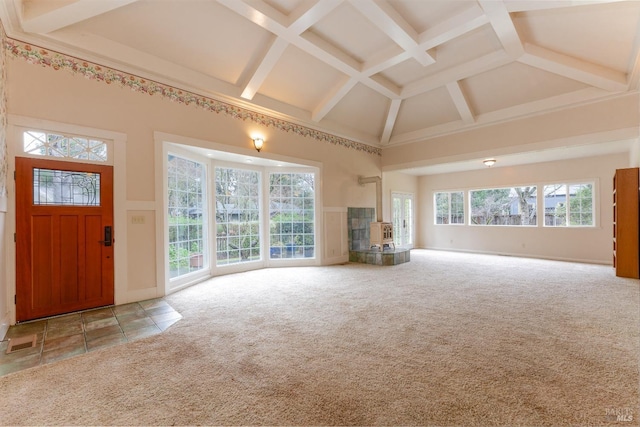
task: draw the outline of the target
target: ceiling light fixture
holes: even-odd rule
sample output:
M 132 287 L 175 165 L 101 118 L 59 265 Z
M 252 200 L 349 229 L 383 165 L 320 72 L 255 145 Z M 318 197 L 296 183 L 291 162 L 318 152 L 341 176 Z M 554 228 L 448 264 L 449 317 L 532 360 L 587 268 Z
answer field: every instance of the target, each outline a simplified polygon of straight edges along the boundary
M 496 159 L 491 158 L 489 159 L 485 159 L 483 162 L 485 166 L 490 167 L 496 163 Z
M 253 139 L 253 143 L 255 148 L 259 153 L 263 147 L 264 143 L 264 139 L 260 137 L 256 137 L 254 138 Z

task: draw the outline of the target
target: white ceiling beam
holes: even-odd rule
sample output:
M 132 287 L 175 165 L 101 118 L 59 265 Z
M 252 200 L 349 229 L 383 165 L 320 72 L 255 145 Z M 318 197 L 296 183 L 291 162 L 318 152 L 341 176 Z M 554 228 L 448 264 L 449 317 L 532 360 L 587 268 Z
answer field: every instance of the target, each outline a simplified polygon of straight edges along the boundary
M 344 0 L 326 0 L 324 1 L 316 0 L 310 5 L 306 3 L 299 7 L 290 17 L 291 23 L 285 30 L 289 35 L 289 37 L 296 37 L 318 21 L 340 4 Z M 276 36 L 275 40 L 262 60 L 242 92 L 241 97 L 251 100 L 255 95 L 279 59 L 290 43 L 283 38 Z M 262 14 L 273 13 L 264 7 Z
M 499 50 L 480 57 L 476 59 L 440 71 L 432 75 L 407 85 L 402 89 L 401 98 L 404 99 L 444 86 L 453 81 L 458 81 L 472 76 L 507 64 L 514 61 L 504 51 Z
M 550 0 L 543 1 L 539 0 L 508 0 L 504 2 L 509 13 L 531 11 L 561 8 L 579 6 L 584 6 L 623 1 L 629 1 L 627 0 L 556 0 L 558 1 Z
M 404 18 L 390 5 L 382 0 L 363 1 L 359 0 L 350 0 L 350 4 L 354 7 L 396 43 L 406 51 L 411 53 L 412 57 L 422 65 L 427 66 L 435 63 L 434 58 L 418 45 L 418 34 Z
M 451 18 L 427 30 L 418 36 L 420 48 L 425 51 L 439 45 L 449 41 L 489 23 L 489 20 L 482 9 L 478 7 L 466 11 Z M 373 58 L 363 64 L 363 73 L 370 76 L 379 73 L 404 61 L 411 58 L 411 54 L 403 50 L 398 52 L 398 48 L 394 46 L 395 49 L 387 51 L 381 52 Z
M 392 132 L 396 122 L 401 104 L 402 100 L 400 99 L 391 99 L 390 104 L 381 138 L 381 145 L 387 145 L 390 141 Z
M 512 58 L 516 59 L 523 54 L 523 50 L 522 43 L 516 29 L 503 1 L 489 0 L 479 0 L 480 4 L 487 16 L 493 29 L 505 50 Z
M 272 44 L 242 92 L 241 97 L 250 100 L 253 98 L 283 53 L 290 44 L 281 38 L 276 38 Z
M 572 57 L 548 50 L 544 48 L 530 44 L 526 44 L 524 48 L 525 52 L 518 60 L 519 62 L 590 85 L 599 88 L 612 92 L 622 91 L 627 90 L 626 74 Z
M 445 85 L 453 101 L 455 106 L 459 113 L 463 123 L 467 124 L 471 124 L 475 122 L 475 118 L 473 113 L 463 92 L 458 82 L 452 82 Z
M 254 2 L 250 5 L 241 0 L 217 0 L 218 2 L 257 25 L 274 34 L 280 36 L 285 35 L 288 22 L 288 18 L 278 11 L 262 1 L 258 1 Z
M 329 92 L 327 97 L 316 107 L 312 113 L 311 119 L 315 122 L 318 122 L 324 118 L 347 94 L 358 82 L 358 79 L 354 78 L 350 78 L 345 82 L 340 82 L 334 89 Z
M 480 7 L 475 7 L 470 9 L 440 23 L 430 28 L 419 35 L 419 43 L 421 48 L 427 50 L 447 42 L 489 23 L 489 19 Z
M 23 16 L 26 19 L 21 23 L 24 31 L 30 33 L 46 34 L 85 20 L 138 1 L 139 0 L 113 0 L 107 1 L 77 0 L 77 1 L 60 7 L 27 20 L 28 13 L 28 9 L 24 11 Z M 22 2 L 23 8 L 29 4 Z
M 479 126 L 511 120 L 521 117 L 525 117 L 548 112 L 555 109 L 565 108 L 574 105 L 579 105 L 603 98 L 607 93 L 602 90 L 597 88 L 591 87 L 553 97 L 527 103 L 512 107 L 477 115 L 473 124 L 464 125 L 463 129 L 470 129 Z M 433 126 L 428 128 L 396 135 L 390 140 L 390 145 L 398 145 L 420 141 L 439 136 L 453 133 L 461 130 L 458 120 Z
M 310 2 L 304 3 L 293 12 L 289 17 L 291 22 L 288 28 L 289 31 L 297 35 L 299 35 L 318 22 L 340 5 L 345 0 L 311 0 Z

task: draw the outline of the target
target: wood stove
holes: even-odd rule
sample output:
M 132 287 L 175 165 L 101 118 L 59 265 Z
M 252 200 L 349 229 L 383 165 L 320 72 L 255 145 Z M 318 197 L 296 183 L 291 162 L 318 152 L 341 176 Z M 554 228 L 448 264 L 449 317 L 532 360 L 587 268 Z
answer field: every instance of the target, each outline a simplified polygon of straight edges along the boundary
M 393 239 L 393 227 L 392 223 L 388 222 L 370 222 L 370 244 L 371 248 L 376 247 L 381 251 L 383 251 L 385 246 L 395 249 L 395 245 Z

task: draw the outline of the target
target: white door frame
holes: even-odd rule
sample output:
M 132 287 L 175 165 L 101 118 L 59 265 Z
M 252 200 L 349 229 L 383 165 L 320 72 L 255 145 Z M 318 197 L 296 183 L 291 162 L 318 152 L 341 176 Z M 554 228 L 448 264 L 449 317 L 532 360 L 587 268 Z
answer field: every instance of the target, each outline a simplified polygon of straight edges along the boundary
M 413 193 L 397 191 L 391 191 L 391 217 L 392 223 L 395 223 L 394 213 L 395 215 L 394 206 L 394 198 L 400 198 L 403 200 L 407 199 L 411 199 L 411 220 L 409 226 L 409 233 L 410 242 L 408 245 L 404 245 L 402 247 L 413 248 L 415 244 L 415 194 Z M 404 213 L 404 205 L 402 209 Z M 396 231 L 393 232 L 396 234 Z

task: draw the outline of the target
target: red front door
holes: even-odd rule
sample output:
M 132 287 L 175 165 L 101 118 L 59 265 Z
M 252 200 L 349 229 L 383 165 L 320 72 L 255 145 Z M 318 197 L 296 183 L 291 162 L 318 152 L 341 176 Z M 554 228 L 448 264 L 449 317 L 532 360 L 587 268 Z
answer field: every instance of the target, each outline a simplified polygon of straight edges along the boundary
M 114 300 L 113 200 L 113 168 L 108 166 L 16 157 L 16 321 L 23 321 L 113 304 Z

